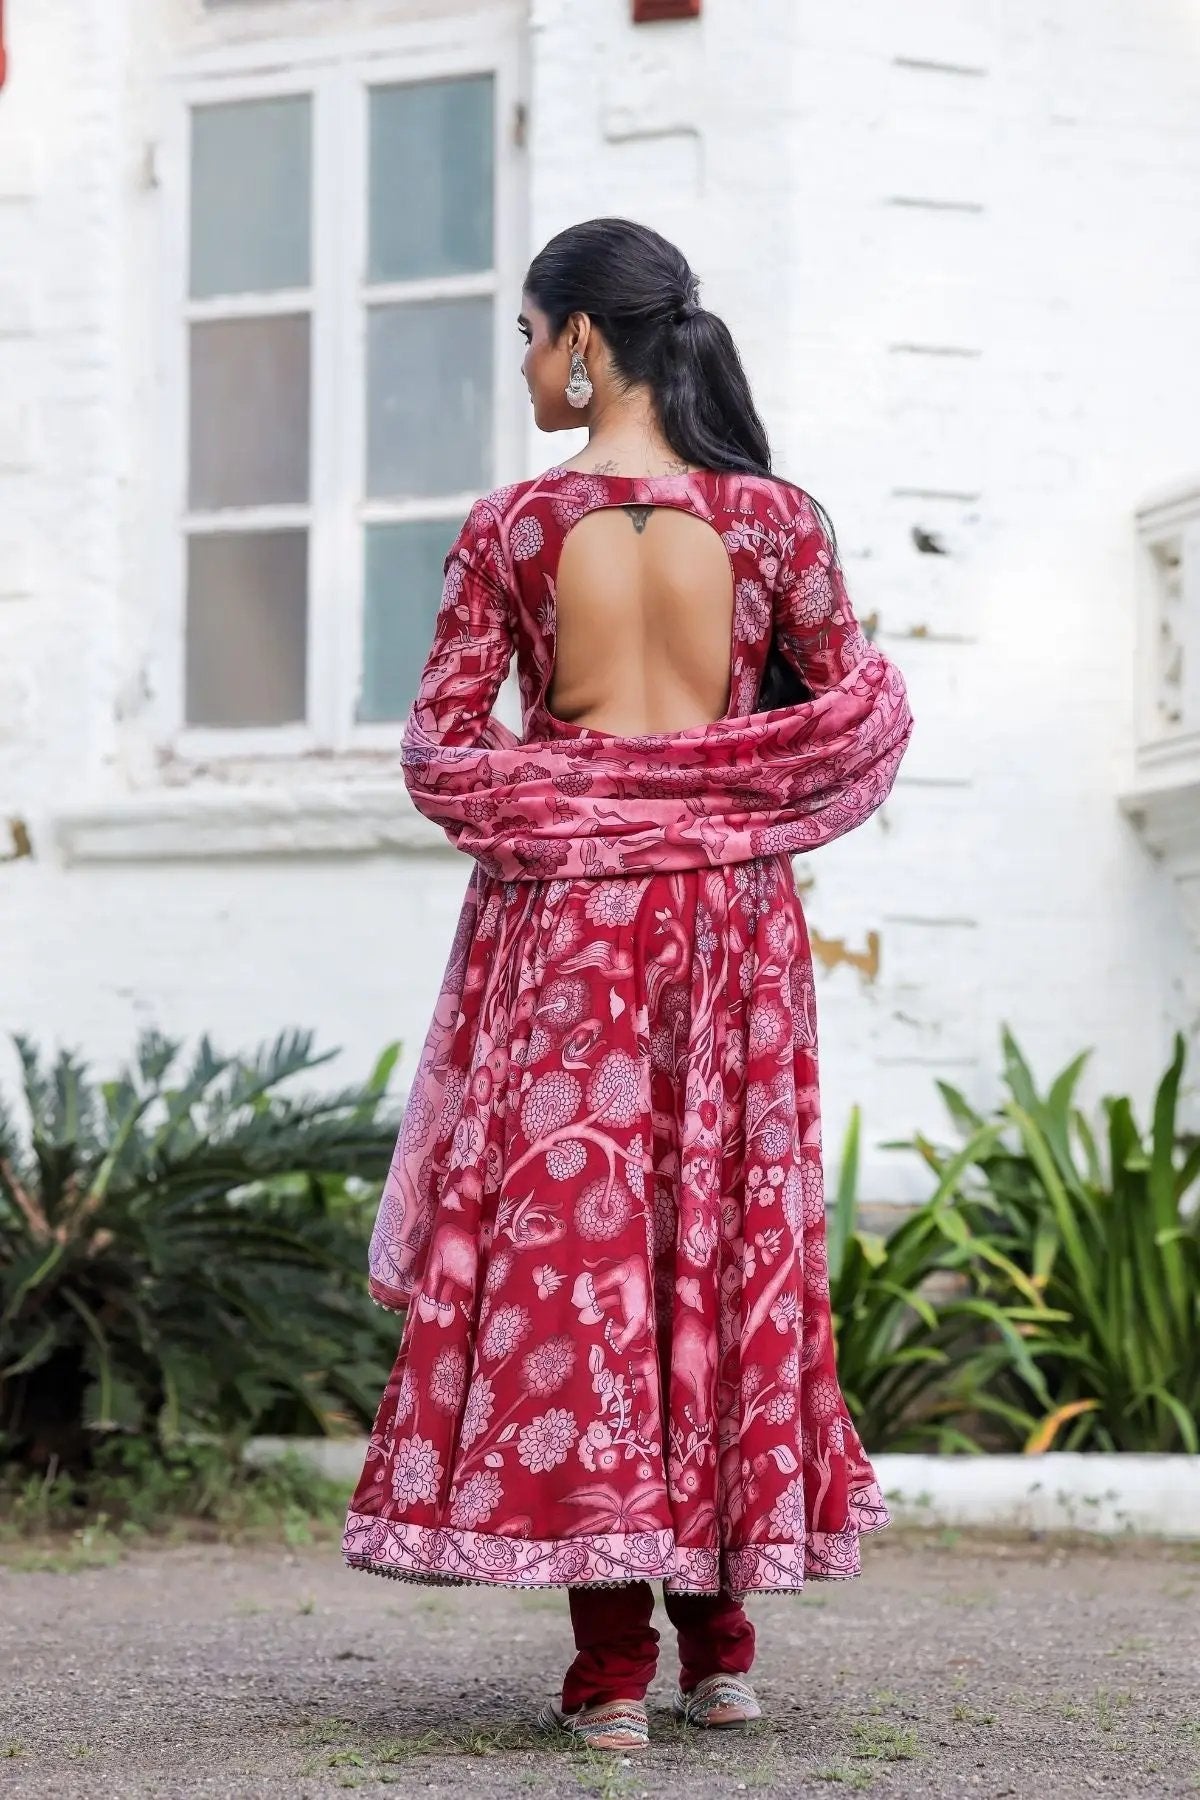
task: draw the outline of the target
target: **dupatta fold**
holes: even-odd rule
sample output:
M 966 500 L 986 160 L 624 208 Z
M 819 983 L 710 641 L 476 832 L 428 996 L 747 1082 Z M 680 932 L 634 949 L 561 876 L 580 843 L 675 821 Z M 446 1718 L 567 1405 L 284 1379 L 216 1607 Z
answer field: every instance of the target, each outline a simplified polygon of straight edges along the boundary
M 489 873 L 507 881 L 634 875 L 744 862 L 759 856 L 809 851 L 840 836 L 868 818 L 887 799 L 913 726 L 900 671 L 871 645 L 840 683 L 802 704 L 655 736 L 619 737 L 585 728 L 544 740 L 522 741 L 492 718 L 472 745 L 446 744 L 410 720 L 403 743 L 403 773 L 414 805 Z

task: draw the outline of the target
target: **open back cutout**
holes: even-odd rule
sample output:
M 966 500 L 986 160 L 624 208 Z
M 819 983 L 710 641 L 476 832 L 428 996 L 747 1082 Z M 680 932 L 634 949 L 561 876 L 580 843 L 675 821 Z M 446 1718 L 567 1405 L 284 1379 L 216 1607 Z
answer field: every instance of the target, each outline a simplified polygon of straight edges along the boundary
M 730 697 L 735 581 L 728 553 L 717 530 L 693 513 L 662 503 L 607 505 L 593 510 L 572 527 L 563 543 L 557 569 L 555 663 L 547 698 L 550 713 L 563 722 L 628 736 L 681 730 L 711 722 L 725 715 Z

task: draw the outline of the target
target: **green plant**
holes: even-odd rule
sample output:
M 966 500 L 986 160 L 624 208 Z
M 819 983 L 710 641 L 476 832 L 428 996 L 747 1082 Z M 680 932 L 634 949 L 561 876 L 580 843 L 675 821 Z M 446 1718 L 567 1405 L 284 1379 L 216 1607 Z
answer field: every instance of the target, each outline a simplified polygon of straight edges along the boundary
M 386 1091 L 398 1051 L 390 1047 L 363 1086 L 322 1096 L 297 1092 L 294 1084 L 328 1059 L 314 1054 L 310 1033 L 290 1033 L 248 1058 L 219 1057 L 206 1038 L 185 1064 L 178 1045 L 150 1033 L 127 1071 L 98 1087 L 76 1055 L 63 1052 L 47 1071 L 27 1041 L 19 1040 L 25 1116 L 21 1123 L 0 1106 L 0 1448 L 25 1467 L 84 1469 L 101 1433 L 146 1433 L 168 1443 L 197 1432 L 237 1438 L 255 1431 L 330 1430 L 370 1420 L 394 1350 L 395 1326 L 368 1304 L 360 1267 L 375 1193 L 389 1158 L 397 1122 Z
M 1181 1136 L 1176 1118 L 1186 1050 L 1180 1037 L 1155 1099 L 1149 1135 L 1142 1134 L 1128 1098 L 1106 1098 L 1101 1128 L 1093 1129 L 1073 1098 L 1087 1056 L 1076 1057 L 1041 1095 L 1013 1037 L 1003 1033 L 1004 1076 L 1009 1098 L 990 1122 L 974 1111 L 956 1089 L 940 1082 L 940 1092 L 966 1144 L 952 1154 L 917 1136 L 913 1144 L 951 1196 L 968 1232 L 989 1240 L 1045 1302 L 1048 1311 L 1033 1325 L 1027 1347 L 1041 1378 L 1031 1381 L 1028 1361 L 998 1357 L 992 1384 L 996 1415 L 1014 1444 L 1032 1451 L 1056 1448 L 1197 1453 L 1200 1448 L 1200 1145 Z M 985 1279 L 998 1291 L 1003 1265 L 994 1265 Z
M 861 1228 L 858 1221 L 859 1110 L 853 1109 L 844 1144 L 838 1185 L 828 1229 L 830 1291 L 841 1385 L 855 1423 L 872 1450 L 976 1451 L 983 1448 L 976 1434 L 977 1417 L 1012 1407 L 989 1392 L 998 1357 L 1022 1370 L 1035 1392 L 1045 1389 L 1023 1333 L 1046 1320 L 1049 1308 L 1033 1282 L 988 1239 L 972 1230 L 959 1207 L 956 1192 L 967 1165 L 966 1156 L 945 1161 L 933 1194 L 885 1237 Z M 988 1291 L 998 1273 L 1002 1278 L 999 1294 Z

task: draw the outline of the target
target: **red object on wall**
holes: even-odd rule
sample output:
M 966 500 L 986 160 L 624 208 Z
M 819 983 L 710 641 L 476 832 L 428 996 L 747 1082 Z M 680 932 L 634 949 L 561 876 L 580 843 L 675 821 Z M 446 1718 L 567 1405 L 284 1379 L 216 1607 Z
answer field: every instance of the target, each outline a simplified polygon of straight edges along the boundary
M 633 0 L 632 15 L 634 24 L 665 20 L 695 18 L 700 16 L 702 0 Z
M 0 88 L 3 87 L 7 70 L 7 57 L 4 39 L 4 29 L 3 0 L 0 0 Z

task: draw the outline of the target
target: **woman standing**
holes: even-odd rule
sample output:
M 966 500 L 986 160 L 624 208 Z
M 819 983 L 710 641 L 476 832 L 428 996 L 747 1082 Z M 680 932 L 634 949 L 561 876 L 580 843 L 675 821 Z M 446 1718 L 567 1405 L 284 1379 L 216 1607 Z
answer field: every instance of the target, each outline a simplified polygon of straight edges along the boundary
M 405 738 L 405 779 L 415 800 L 477 863 L 371 1244 L 373 1296 L 409 1315 L 347 1523 L 345 1554 L 351 1565 L 409 1579 L 568 1587 L 577 1654 L 543 1720 L 607 1749 L 633 1749 L 648 1741 L 644 1697 L 657 1665 L 650 1582 L 660 1579 L 681 1652 L 677 1714 L 697 1726 L 741 1724 L 759 1715 L 747 1677 L 755 1639 L 741 1597 L 859 1573 L 859 1536 L 889 1523 L 882 1496 L 837 1384 L 828 1301 L 812 965 L 789 857 L 850 830 L 885 799 L 912 727 L 901 679 L 857 626 L 824 520 L 807 494 L 770 473 L 768 446 L 728 329 L 698 304 L 696 280 L 681 253 L 651 230 L 600 219 L 562 232 L 531 264 L 523 297 L 524 371 L 540 428 L 589 427 L 588 448 L 572 463 L 478 501 L 450 553 L 436 635 Z M 490 716 L 514 651 L 524 710 L 519 742 Z

